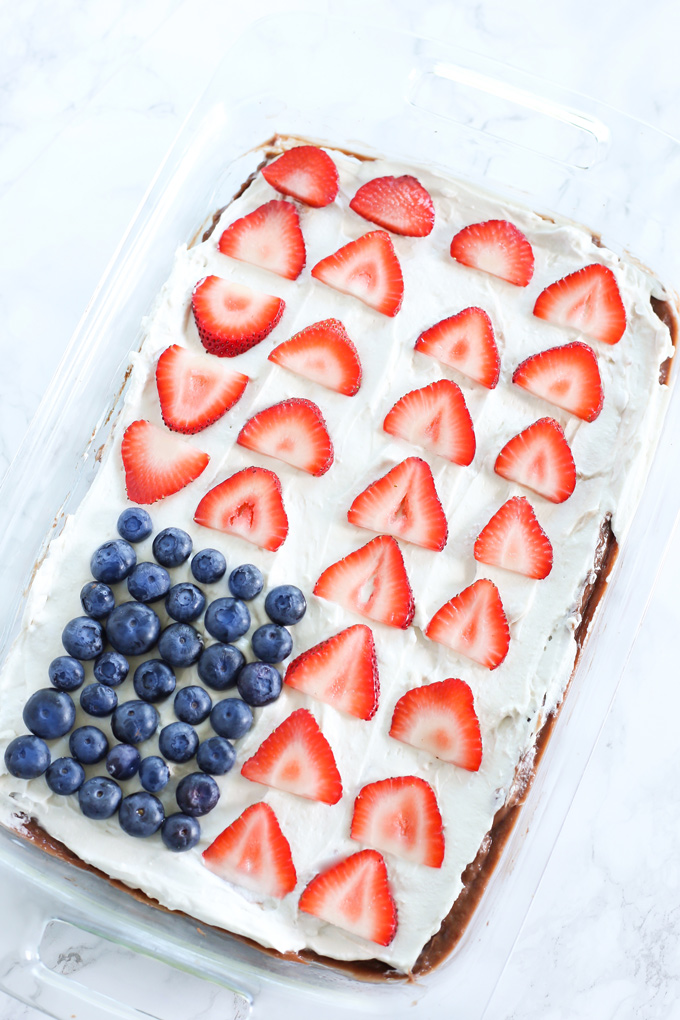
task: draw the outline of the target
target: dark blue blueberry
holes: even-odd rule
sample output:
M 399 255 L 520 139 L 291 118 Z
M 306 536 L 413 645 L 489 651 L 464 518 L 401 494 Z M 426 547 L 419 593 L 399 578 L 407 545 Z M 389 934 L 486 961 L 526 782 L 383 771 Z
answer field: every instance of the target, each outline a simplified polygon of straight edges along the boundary
M 117 706 L 118 700 L 114 689 L 107 685 L 96 682 L 87 685 L 80 694 L 80 706 L 88 714 L 97 717 L 104 717 L 110 715 Z
M 248 631 L 251 623 L 249 610 L 243 601 L 229 597 L 214 600 L 207 609 L 204 620 L 206 629 L 216 640 L 223 642 L 230 642 L 240 637 Z
M 51 755 L 48 747 L 44 740 L 34 735 L 23 735 L 15 738 L 10 742 L 5 751 L 4 760 L 7 770 L 13 777 L 21 779 L 31 779 L 36 778 L 43 774 L 50 764 Z
M 218 785 L 214 779 L 202 772 L 190 774 L 184 777 L 177 786 L 176 795 L 177 804 L 182 812 L 192 817 L 204 816 L 215 807 L 220 797 L 220 793 Z
M 203 722 L 209 715 L 212 708 L 212 701 L 208 693 L 201 686 L 188 686 L 178 691 L 174 700 L 174 709 L 176 717 L 183 722 L 193 725 Z
M 137 507 L 130 507 L 123 511 L 120 515 L 117 522 L 117 530 L 121 537 L 127 541 L 133 543 L 141 541 L 148 537 L 151 533 L 153 529 L 152 519 L 149 513 L 144 509 Z
M 49 679 L 55 688 L 62 691 L 72 691 L 77 689 L 83 684 L 85 673 L 82 664 L 76 659 L 70 656 L 59 656 L 52 661 L 48 668 Z
M 175 813 L 165 818 L 161 830 L 161 837 L 166 847 L 175 852 L 182 852 L 192 849 L 199 842 L 201 833 L 200 825 L 196 819 L 181 813 Z
M 206 601 L 205 596 L 199 588 L 190 582 L 183 582 L 173 586 L 166 597 L 165 604 L 166 611 L 170 617 L 179 622 L 188 623 L 198 618 L 204 610 Z
M 210 721 L 213 728 L 218 735 L 234 740 L 238 739 L 247 733 L 253 724 L 253 714 L 249 705 L 239 698 L 227 698 L 215 704 L 211 712 Z
M 150 738 L 157 729 L 159 721 L 159 714 L 153 705 L 143 701 L 130 700 L 122 704 L 114 711 L 112 719 L 112 731 L 117 740 L 123 743 L 138 744 Z
M 90 660 L 96 658 L 103 650 L 105 642 L 103 626 L 99 621 L 86 616 L 73 619 L 67 623 L 62 633 L 62 644 L 69 655 L 80 660 Z
M 75 704 L 68 693 L 51 687 L 36 691 L 27 701 L 23 710 L 23 720 L 28 729 L 37 736 L 47 740 L 55 739 L 64 735 L 70 731 L 75 721 Z
M 177 567 L 186 561 L 191 553 L 193 545 L 192 540 L 186 532 L 178 528 L 170 527 L 158 533 L 153 542 L 152 550 L 156 561 L 165 567 Z
M 129 671 L 129 664 L 126 658 L 118 652 L 105 652 L 95 660 L 93 669 L 94 675 L 98 681 L 111 687 L 116 687 L 123 683 L 127 676 Z
M 264 584 L 264 579 L 260 570 L 254 564 L 243 564 L 234 569 L 231 573 L 229 579 L 229 589 L 234 597 L 244 600 L 250 600 L 254 598 L 262 591 Z
M 135 671 L 133 681 L 134 689 L 139 698 L 147 702 L 159 701 L 168 696 L 174 691 L 176 684 L 176 678 L 171 668 L 159 659 L 145 661 L 140 664 Z
M 97 727 L 90 725 L 85 725 L 75 729 L 69 737 L 69 748 L 72 756 L 84 765 L 96 764 L 105 757 L 109 748 L 109 742 L 103 731 Z
M 165 817 L 163 805 L 159 799 L 150 793 L 141 791 L 131 794 L 123 799 L 120 805 L 118 818 L 120 825 L 124 832 L 133 837 L 144 838 L 151 836 L 160 829 Z
M 148 603 L 160 600 L 165 597 L 170 589 L 171 583 L 170 575 L 164 567 L 152 562 L 142 562 L 137 564 L 128 577 L 127 584 L 129 594 L 136 600 L 143 603 Z
M 123 743 L 114 746 L 108 753 L 106 759 L 106 770 L 115 780 L 126 780 L 133 777 L 137 772 L 139 768 L 141 760 L 141 756 L 137 748 L 132 745 Z
M 142 759 L 139 768 L 139 780 L 143 788 L 150 792 L 155 793 L 163 789 L 169 781 L 170 775 L 169 769 L 165 761 L 160 756 L 150 756 Z
M 81 589 L 80 599 L 83 610 L 89 616 L 97 620 L 106 618 L 115 606 L 115 597 L 111 587 L 101 582 L 93 581 L 88 583 Z
M 133 656 L 145 654 L 152 649 L 158 639 L 161 627 L 159 618 L 151 607 L 141 603 L 128 601 L 116 607 L 107 619 L 106 626 L 107 637 L 116 651 Z
M 203 650 L 203 639 L 200 633 L 188 624 L 184 623 L 174 623 L 169 626 L 161 633 L 158 643 L 158 649 L 162 658 L 170 665 L 174 667 L 187 667 L 197 662 Z
M 205 649 L 198 661 L 198 673 L 201 679 L 212 689 L 220 691 L 225 690 L 235 685 L 237 676 L 245 663 L 245 657 L 239 649 L 230 644 L 216 643 Z
M 101 820 L 109 818 L 117 811 L 122 799 L 122 793 L 118 784 L 108 777 L 96 776 L 85 781 L 78 791 L 78 798 L 81 811 L 87 817 L 92 819 Z
M 184 722 L 174 722 L 164 727 L 159 733 L 159 749 L 164 757 L 170 761 L 180 763 L 184 763 L 190 760 L 196 753 L 199 743 L 199 739 L 195 730 L 188 724 Z
M 197 766 L 204 772 L 213 775 L 221 775 L 227 773 L 234 765 L 236 754 L 232 745 L 226 738 L 219 736 L 212 736 L 201 742 L 196 755 Z
M 253 652 L 257 658 L 269 664 L 281 662 L 290 655 L 293 645 L 292 637 L 286 628 L 276 624 L 269 623 L 260 627 L 252 634 L 251 643 Z
M 46 771 L 45 776 L 48 787 L 55 793 L 61 795 L 69 795 L 77 792 L 85 781 L 85 771 L 82 765 L 74 759 L 69 757 L 60 757 L 51 763 Z
M 265 601 L 265 610 L 270 618 L 275 623 L 288 626 L 298 623 L 305 614 L 307 607 L 305 597 L 300 589 L 292 585 L 281 585 L 272 589 L 267 595 Z
M 210 584 L 219 581 L 225 574 L 227 565 L 226 560 L 223 554 L 217 550 L 212 548 L 207 548 L 196 553 L 191 562 L 191 569 L 194 576 L 200 583 Z
M 250 705 L 258 707 L 266 705 L 276 700 L 280 696 L 282 685 L 282 679 L 277 669 L 272 665 L 260 662 L 246 664 L 237 677 L 237 687 L 242 699 Z
M 136 564 L 136 552 L 129 543 L 121 538 L 103 544 L 93 553 L 90 563 L 91 572 L 95 580 L 109 584 L 119 582 L 128 576 Z

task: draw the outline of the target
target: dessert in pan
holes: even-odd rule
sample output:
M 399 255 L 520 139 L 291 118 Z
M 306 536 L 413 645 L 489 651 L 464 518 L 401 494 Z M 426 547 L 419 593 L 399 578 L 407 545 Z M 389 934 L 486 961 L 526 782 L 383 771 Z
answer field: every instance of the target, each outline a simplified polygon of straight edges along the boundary
M 50 851 L 84 864 L 160 904 L 284 954 L 348 965 L 368 977 L 422 973 L 441 961 L 459 938 L 497 858 L 572 674 L 585 632 L 635 508 L 662 423 L 676 320 L 671 297 L 650 273 L 602 246 L 585 228 L 543 216 L 436 173 L 284 140 L 198 245 L 180 249 L 135 355 L 120 418 L 91 490 L 51 546 L 31 585 L 23 626 L 1 675 L 0 728 L 6 758 L 0 788 L 4 820 Z

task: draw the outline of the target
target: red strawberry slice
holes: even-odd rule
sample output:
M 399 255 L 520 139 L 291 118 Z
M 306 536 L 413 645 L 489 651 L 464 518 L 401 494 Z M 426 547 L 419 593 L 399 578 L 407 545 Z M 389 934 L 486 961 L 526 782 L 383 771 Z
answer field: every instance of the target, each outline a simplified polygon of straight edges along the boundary
M 445 848 L 442 819 L 434 791 L 426 781 L 415 776 L 404 776 L 391 778 L 365 785 L 356 798 L 351 826 L 351 838 L 414 863 L 434 868 L 442 867 Z
M 272 471 L 257 467 L 249 467 L 234 474 L 207 492 L 200 502 L 193 518 L 200 525 L 240 537 L 263 549 L 275 551 L 283 544 L 288 532 L 288 522 L 282 499 L 280 481 Z
M 144 420 L 137 420 L 130 424 L 125 431 L 122 442 L 121 451 L 125 474 L 127 494 L 130 501 L 142 504 L 151 504 L 179 491 L 199 476 L 208 464 L 210 458 L 207 454 L 162 428 Z
M 385 418 L 383 425 L 384 431 L 459 465 L 466 466 L 472 462 L 475 453 L 476 443 L 473 425 L 462 392 L 457 384 L 451 380 L 442 379 L 422 388 L 411 391 L 398 400 Z
M 461 679 L 452 678 L 411 689 L 399 699 L 395 707 L 389 734 L 396 739 L 427 752 L 442 760 L 473 772 L 478 771 L 482 760 L 482 744 L 480 728 L 470 687 Z
M 283 153 L 279 158 L 262 169 L 262 175 L 271 186 L 281 193 L 292 197 L 312 207 L 323 207 L 333 202 L 338 194 L 339 181 L 337 169 L 331 157 L 324 151 L 314 146 L 299 146 Z
M 163 420 L 168 427 L 174 431 L 189 434 L 201 431 L 222 417 L 241 398 L 249 380 L 247 375 L 236 372 L 223 362 L 208 355 L 192 352 L 177 345 L 172 345 L 161 354 L 156 369 L 156 380 Z
M 416 342 L 415 349 L 453 368 L 489 389 L 493 389 L 498 383 L 500 375 L 500 361 L 491 320 L 485 311 L 476 307 L 470 307 L 437 323 L 422 333 Z
M 311 401 L 300 398 L 290 398 L 257 413 L 245 423 L 237 438 L 237 443 L 245 448 L 280 460 L 292 466 L 316 476 L 324 475 L 332 465 L 334 457 L 333 446 L 323 417 L 317 405 Z
M 311 274 L 314 278 L 343 293 L 355 297 L 386 316 L 395 316 L 400 310 L 404 292 L 402 270 L 389 234 L 381 230 L 376 230 L 346 244 L 333 254 L 323 259 L 312 268 Z
M 528 358 L 517 367 L 513 375 L 513 383 L 586 421 L 594 421 L 601 412 L 604 400 L 602 383 L 595 355 L 591 348 L 577 340 L 567 345 L 546 350 Z
M 386 176 L 374 179 L 361 186 L 350 203 L 350 208 L 366 219 L 384 228 L 400 235 L 420 237 L 429 235 L 433 229 L 435 212 L 431 196 L 415 177 L 408 175 L 398 177 Z
M 395 936 L 397 928 L 397 911 L 390 889 L 386 866 L 382 855 L 375 850 L 369 849 L 355 853 L 315 876 L 306 887 L 300 898 L 299 909 L 354 935 L 384 946 L 389 945 Z
M 259 343 L 274 329 L 284 310 L 284 301 L 277 297 L 255 291 L 246 286 L 214 276 L 208 276 L 197 284 L 192 294 L 192 310 L 202 344 L 210 353 L 220 357 L 234 357 L 246 351 Z
M 393 537 L 382 535 L 330 566 L 321 574 L 314 588 L 315 595 L 337 603 L 350 611 L 388 625 L 405 629 L 411 624 L 415 611 L 415 604 L 401 552 Z
M 498 510 L 480 533 L 475 543 L 474 552 L 475 559 L 481 562 L 506 569 L 534 579 L 544 579 L 551 572 L 553 561 L 553 551 L 550 541 L 542 529 L 528 500 L 524 497 L 512 497 Z
M 394 467 L 385 475 L 370 485 L 355 498 L 347 515 L 349 523 L 366 529 L 388 534 L 424 548 L 441 551 L 446 544 L 448 533 L 447 521 L 436 490 L 432 473 L 426 462 L 419 458 L 410 457 Z
M 377 710 L 379 698 L 379 676 L 373 634 L 368 626 L 360 624 L 348 628 L 302 653 L 289 664 L 284 681 L 293 688 L 349 714 L 365 720 L 371 719 Z
M 289 844 L 281 829 L 276 815 L 268 804 L 261 802 L 247 807 L 240 816 L 219 835 L 203 853 L 203 861 L 207 868 L 223 879 L 263 895 L 282 898 L 295 888 L 297 878 Z
M 291 203 L 280 200 L 271 200 L 233 223 L 222 233 L 217 246 L 221 253 L 268 270 L 288 279 L 296 280 L 305 265 L 306 251 L 297 211 Z
M 358 392 L 362 376 L 362 369 L 358 353 L 341 322 L 332 318 L 310 325 L 276 347 L 269 355 L 269 360 L 301 376 L 332 390 L 348 396 L 353 396 Z
M 511 223 L 505 220 L 490 220 L 467 226 L 455 235 L 451 243 L 450 253 L 453 258 L 466 265 L 495 276 L 517 286 L 526 287 L 532 279 L 534 268 L 534 259 L 532 247 L 523 233 Z
M 575 329 L 603 342 L 612 345 L 618 343 L 626 329 L 626 314 L 614 273 L 609 268 L 599 264 L 591 264 L 555 282 L 542 291 L 535 302 L 534 315 L 557 325 Z
M 503 662 L 509 649 L 510 635 L 506 616 L 497 587 L 489 579 L 479 579 L 461 592 L 439 609 L 425 629 L 427 637 L 490 669 L 495 669 Z
M 313 715 L 307 709 L 298 709 L 285 719 L 263 742 L 253 756 L 242 765 L 241 774 L 247 779 L 312 800 L 320 801 L 331 805 L 337 803 L 342 795 L 342 784 L 331 747 L 321 731 Z
M 555 503 L 562 503 L 574 492 L 576 477 L 574 459 L 561 427 L 554 419 L 547 417 L 539 420 L 509 440 L 497 456 L 494 469 L 500 476 L 529 488 Z

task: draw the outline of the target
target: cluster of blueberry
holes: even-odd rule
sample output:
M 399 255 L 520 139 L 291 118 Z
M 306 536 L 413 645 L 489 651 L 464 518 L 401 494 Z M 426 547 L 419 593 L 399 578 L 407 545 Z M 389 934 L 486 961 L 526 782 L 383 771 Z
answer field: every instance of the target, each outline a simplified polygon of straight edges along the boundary
M 268 705 L 280 695 L 283 680 L 275 666 L 291 653 L 293 642 L 287 627 L 298 622 L 307 610 L 304 596 L 296 586 L 284 585 L 268 591 L 264 608 L 271 622 L 255 629 L 250 643 L 257 661 L 247 663 L 241 650 L 231 643 L 249 632 L 252 620 L 246 603 L 259 595 L 265 584 L 260 570 L 250 563 L 236 567 L 227 580 L 232 595 L 207 602 L 204 592 L 193 582 L 172 583 L 168 569 L 186 563 L 193 549 L 190 535 L 178 528 L 165 528 L 152 541 L 154 562 L 139 562 L 132 544 L 148 538 L 154 528 L 149 513 L 141 508 L 128 508 L 118 518 L 119 539 L 105 543 L 94 552 L 90 566 L 94 579 L 83 587 L 80 598 L 85 615 L 69 621 L 61 634 L 66 654 L 53 659 L 48 670 L 52 686 L 34 692 L 24 707 L 23 720 L 31 734 L 15 738 L 7 747 L 4 760 L 10 774 L 30 780 L 44 774 L 51 791 L 65 796 L 77 792 L 81 812 L 91 819 L 110 818 L 117 810 L 120 825 L 128 835 L 146 837 L 160 830 L 165 845 L 176 852 L 191 849 L 201 837 L 197 818 L 215 808 L 220 790 L 212 776 L 226 774 L 235 762 L 233 741 L 243 736 L 253 724 L 252 707 Z M 194 685 L 178 689 L 173 705 L 177 721 L 162 727 L 158 739 L 160 754 L 142 758 L 137 745 L 153 736 L 161 720 L 154 703 L 170 697 L 176 686 L 175 669 L 195 665 L 202 683 L 219 693 L 236 686 L 240 696 L 214 702 L 205 687 Z M 191 572 L 197 582 L 212 585 L 226 574 L 226 558 L 216 549 L 204 549 L 192 556 Z M 186 763 L 195 757 L 200 771 L 184 776 L 177 785 L 176 798 L 180 812 L 167 816 L 157 795 L 171 779 L 167 762 Z M 92 717 L 110 717 L 111 730 L 118 743 L 111 748 L 106 734 L 96 725 L 75 727 L 76 708 L 70 693 L 80 688 L 80 707 Z M 138 699 L 119 703 L 116 689 L 128 678 L 130 657 L 146 655 L 156 646 L 161 657 L 143 660 L 133 672 L 133 687 Z M 52 758 L 46 741 L 69 735 L 70 757 Z M 137 775 L 143 790 L 124 797 L 118 783 Z M 131 600 L 117 604 L 111 585 L 126 580 Z M 162 599 L 172 623 L 165 628 L 149 604 Z M 84 766 L 104 762 L 109 775 L 86 778 Z M 190 624 L 204 614 L 204 628 L 216 641 L 205 648 L 202 634 Z M 209 718 L 214 734 L 201 742 L 194 727 Z M 84 661 L 93 660 L 94 682 L 85 685 Z M 105 650 L 107 640 L 114 650 Z

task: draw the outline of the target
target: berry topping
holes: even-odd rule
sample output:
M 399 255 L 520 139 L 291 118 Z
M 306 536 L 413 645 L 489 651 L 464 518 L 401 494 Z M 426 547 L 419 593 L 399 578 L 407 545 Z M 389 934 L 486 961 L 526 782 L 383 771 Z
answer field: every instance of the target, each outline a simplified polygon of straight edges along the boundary
M 161 753 L 167 760 L 178 763 L 185 763 L 194 757 L 198 748 L 199 740 L 197 733 L 189 724 L 182 722 L 173 722 L 161 729 L 158 742 Z
M 224 775 L 234 766 L 236 754 L 232 745 L 226 738 L 219 736 L 212 736 L 203 741 L 199 746 L 196 756 L 196 762 L 199 768 L 204 772 L 211 775 Z
M 197 284 L 192 294 L 192 307 L 195 321 L 201 342 L 208 352 L 219 357 L 234 357 L 245 352 L 265 339 L 278 323 L 285 306 L 284 301 L 278 297 L 253 290 L 245 285 L 225 280 L 216 276 L 208 276 Z
M 490 669 L 494 669 L 502 663 L 509 649 L 510 635 L 507 620 L 498 590 L 489 579 L 479 579 L 453 598 L 438 610 L 426 628 L 425 633 L 427 637 Z
M 294 585 L 286 584 L 277 586 L 269 591 L 265 600 L 265 610 L 270 619 L 275 623 L 287 626 L 295 625 L 304 617 L 307 607 L 306 600 L 301 590 Z
M 168 849 L 174 852 L 182 852 L 190 850 L 199 842 L 201 833 L 200 826 L 197 820 L 187 815 L 177 812 L 165 818 L 161 827 L 161 835 L 163 842 Z
M 599 264 L 591 264 L 555 282 L 541 292 L 534 305 L 534 315 L 562 327 L 571 328 L 610 345 L 618 343 L 626 329 L 626 314 L 614 273 L 609 268 Z
M 205 596 L 201 590 L 190 582 L 183 582 L 173 586 L 169 591 L 165 600 L 165 609 L 169 616 L 176 621 L 182 623 L 189 623 L 200 617 L 205 607 L 206 601 Z
M 23 735 L 15 738 L 9 743 L 5 751 L 4 758 L 5 767 L 13 777 L 27 780 L 36 778 L 44 774 L 50 763 L 50 750 L 43 739 L 34 735 Z
M 317 405 L 307 399 L 291 398 L 260 411 L 247 421 L 238 435 L 237 443 L 246 448 L 277 459 L 315 476 L 326 474 L 333 462 L 333 447 L 324 419 Z
M 163 789 L 169 781 L 170 777 L 169 768 L 163 759 L 158 756 L 150 756 L 143 759 L 139 766 L 139 780 L 143 788 L 149 792 L 156 793 Z
M 355 801 L 351 827 L 351 838 L 420 865 L 436 868 L 442 867 L 445 849 L 442 820 L 434 791 L 427 782 L 414 776 L 390 778 L 364 786 Z
M 205 627 L 209 634 L 218 641 L 229 643 L 246 634 L 250 627 L 251 621 L 250 613 L 245 603 L 232 597 L 225 597 L 217 599 L 210 603 L 205 615 Z
M 475 541 L 474 556 L 480 562 L 506 569 L 534 579 L 544 579 L 552 570 L 553 554 L 551 543 L 539 524 L 532 507 L 525 497 L 512 497 L 496 512 Z
M 69 738 L 69 748 L 72 756 L 79 762 L 84 765 L 96 764 L 106 757 L 109 747 L 108 739 L 102 730 L 97 727 L 88 725 L 75 728 Z
M 117 706 L 118 699 L 114 689 L 110 686 L 95 682 L 84 687 L 80 695 L 80 705 L 84 712 L 95 717 L 105 717 L 111 714 Z
M 132 543 L 139 542 L 145 539 L 152 533 L 153 527 L 152 519 L 148 512 L 144 509 L 139 507 L 130 507 L 121 512 L 117 522 L 117 529 L 121 537 L 127 541 Z
M 165 429 L 140 419 L 128 426 L 123 437 L 121 449 L 128 497 L 140 503 L 151 504 L 179 491 L 199 476 L 208 464 L 209 456 L 186 441 L 168 433 Z
M 72 691 L 77 689 L 83 684 L 85 672 L 81 662 L 70 656 L 59 656 L 52 661 L 47 669 L 50 681 L 57 690 L 64 691 Z
M 85 781 L 78 791 L 78 799 L 81 812 L 88 818 L 96 820 L 103 820 L 113 816 L 118 809 L 122 799 L 122 792 L 118 784 L 108 777 L 95 776 Z
M 176 792 L 176 800 L 180 811 L 192 817 L 200 817 L 210 812 L 218 803 L 220 796 L 219 787 L 215 780 L 203 772 L 187 774 L 179 783 Z
M 282 898 L 295 888 L 297 879 L 289 844 L 282 832 L 275 814 L 268 804 L 261 802 L 250 806 L 230 825 L 225 829 L 203 853 L 203 859 L 206 867 L 223 879 L 263 895 Z
M 388 176 L 373 179 L 360 187 L 350 202 L 350 208 L 363 217 L 379 226 L 398 234 L 407 236 L 422 237 L 430 234 L 434 225 L 435 211 L 431 196 L 415 177 L 408 175 L 398 177 Z
M 221 579 L 226 572 L 226 560 L 223 554 L 219 551 L 212 548 L 206 548 L 196 553 L 191 562 L 191 570 L 194 577 L 199 583 L 208 584 L 215 583 Z
M 546 417 L 537 421 L 508 441 L 498 455 L 494 470 L 502 477 L 531 489 L 554 503 L 562 503 L 573 493 L 576 482 L 576 475 L 574 459 L 561 427 L 557 421 Z
M 394 738 L 431 754 L 440 759 L 470 771 L 479 771 L 482 758 L 482 744 L 479 722 L 475 711 L 472 691 L 463 680 L 452 678 L 420 686 L 405 693 L 396 704 L 389 734 Z
M 116 687 L 123 683 L 127 676 L 129 671 L 129 664 L 123 655 L 117 652 L 104 652 L 95 661 L 93 669 L 95 678 L 101 683 L 106 684 L 111 687 Z
M 297 210 L 292 203 L 281 200 L 271 200 L 231 224 L 222 234 L 218 243 L 218 249 L 223 254 L 270 271 L 287 279 L 296 280 L 305 265 L 306 251 Z
M 109 584 L 119 582 L 128 576 L 136 564 L 136 552 L 129 543 L 121 538 L 102 544 L 91 556 L 90 566 L 93 577 L 98 581 Z
M 158 641 L 158 650 L 163 660 L 173 667 L 183 668 L 192 665 L 198 661 L 204 647 L 202 635 L 187 623 L 173 623 L 163 630 Z
M 127 780 L 137 774 L 141 760 L 141 755 L 135 746 L 127 744 L 117 744 L 107 754 L 105 767 L 110 776 L 116 780 Z
M 287 150 L 279 158 L 262 168 L 262 175 L 269 184 L 279 192 L 292 197 L 305 204 L 316 208 L 323 207 L 333 202 L 337 196 L 339 184 L 338 173 L 334 162 L 325 151 L 315 146 L 304 145 Z
M 355 297 L 382 314 L 392 317 L 398 313 L 402 305 L 404 289 L 401 267 L 389 234 L 381 230 L 376 230 L 346 244 L 333 254 L 323 259 L 312 268 L 311 274 L 315 279 L 345 294 Z
M 124 602 L 115 608 L 106 621 L 106 635 L 113 648 L 124 655 L 143 655 L 150 651 L 157 642 L 160 632 L 160 621 L 153 609 L 147 605 L 135 602 Z
M 171 582 L 170 576 L 165 568 L 153 562 L 143 562 L 137 564 L 127 579 L 127 585 L 129 593 L 136 600 L 142 602 L 153 602 L 165 597 L 169 590 Z
M 76 710 L 73 700 L 67 692 L 48 687 L 38 690 L 28 698 L 23 710 L 23 720 L 28 730 L 35 735 L 46 740 L 51 740 L 65 735 L 70 731 L 75 721 Z
M 131 700 L 119 705 L 113 714 L 111 724 L 113 733 L 117 740 L 124 743 L 138 744 L 150 738 L 156 731 L 159 721 L 159 715 L 154 706 L 146 702 Z
M 293 647 L 293 640 L 288 630 L 284 627 L 271 623 L 267 623 L 256 629 L 251 638 L 251 644 L 254 655 L 263 662 L 272 664 L 281 662 L 290 655 Z
M 80 763 L 69 757 L 60 757 L 50 764 L 45 773 L 45 779 L 50 790 L 59 795 L 67 796 L 78 791 L 85 781 L 85 770 Z
M 96 620 L 105 619 L 115 606 L 115 597 L 111 587 L 101 582 L 92 581 L 85 584 L 80 593 L 80 599 L 83 610 L 89 616 Z
M 173 705 L 176 718 L 191 725 L 196 725 L 204 721 L 209 715 L 212 709 L 212 700 L 207 692 L 201 686 L 193 685 L 179 690 L 175 696 Z
M 595 355 L 590 347 L 578 341 L 563 346 L 549 349 L 528 358 L 516 368 L 512 379 L 513 383 L 588 422 L 595 420 L 601 412 L 604 400 L 602 383 Z
M 264 586 L 264 579 L 260 570 L 254 564 L 242 564 L 233 570 L 230 575 L 228 582 L 230 591 L 233 596 L 240 599 L 248 601 L 256 597 L 262 590 Z
M 125 797 L 120 804 L 118 817 L 120 826 L 126 834 L 139 838 L 145 838 L 152 835 L 160 829 L 165 816 L 163 805 L 157 797 L 147 792 L 140 791 Z
M 385 432 L 459 465 L 466 466 L 472 462 L 476 448 L 474 429 L 462 392 L 456 383 L 447 379 L 442 379 L 422 388 L 411 391 L 398 400 L 386 416 L 383 425 Z
M 252 710 L 248 704 L 239 698 L 228 698 L 219 702 L 213 707 L 210 717 L 211 725 L 217 734 L 233 740 L 238 739 L 246 734 L 252 726 L 253 720 Z
M 185 434 L 193 434 L 203 430 L 221 418 L 242 397 L 248 382 L 248 376 L 233 370 L 229 365 L 210 355 L 191 351 L 174 344 L 165 350 L 159 358 L 156 370 L 156 380 L 162 417 L 167 427 L 173 431 Z
M 176 685 L 176 678 L 171 668 L 165 663 L 158 659 L 152 659 L 141 663 L 135 670 L 133 682 L 135 692 L 141 700 L 151 703 L 162 700 L 172 694 Z
M 270 470 L 251 466 L 236 473 L 210 490 L 201 500 L 195 512 L 194 520 L 200 525 L 237 536 L 261 548 L 275 552 L 284 542 L 288 532 L 288 522 L 281 495 L 281 487 L 278 477 Z
M 495 388 L 500 378 L 500 361 L 491 320 L 485 311 L 477 307 L 470 307 L 437 323 L 423 332 L 416 341 L 415 349 L 456 370 L 490 390 Z
M 368 626 L 359 624 L 348 628 L 302 653 L 288 667 L 285 678 L 286 684 L 340 710 L 364 720 L 372 718 L 378 708 L 379 692 L 379 676 L 372 632 Z
M 509 222 L 504 220 L 490 220 L 468 226 L 455 235 L 451 243 L 450 253 L 453 258 L 468 266 L 485 272 L 520 287 L 526 287 L 532 279 L 534 268 L 533 250 L 525 235 Z
M 192 538 L 182 529 L 174 527 L 168 527 L 159 532 L 153 542 L 152 548 L 153 554 L 158 563 L 167 568 L 177 567 L 186 561 L 191 554 L 193 546 Z
M 274 363 L 333 391 L 349 396 L 355 395 L 360 387 L 362 370 L 358 353 L 341 322 L 332 318 L 308 326 L 274 348 L 267 358 Z
M 236 684 L 237 676 L 246 663 L 243 653 L 232 644 L 218 642 L 207 647 L 200 656 L 197 667 L 199 676 L 204 683 L 214 690 L 221 691 L 231 688 Z
M 282 687 L 282 681 L 280 673 L 273 665 L 261 662 L 246 663 L 237 676 L 237 689 L 244 702 L 254 707 L 261 707 L 271 703 L 279 697 Z
M 104 629 L 100 621 L 84 616 L 72 620 L 67 623 L 62 633 L 62 643 L 68 655 L 80 660 L 93 660 L 102 653 L 105 644 Z

